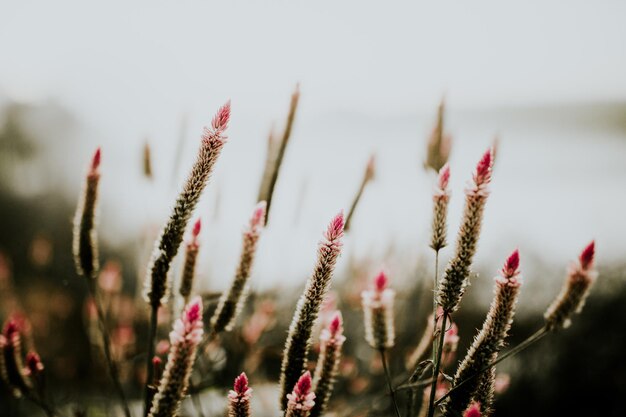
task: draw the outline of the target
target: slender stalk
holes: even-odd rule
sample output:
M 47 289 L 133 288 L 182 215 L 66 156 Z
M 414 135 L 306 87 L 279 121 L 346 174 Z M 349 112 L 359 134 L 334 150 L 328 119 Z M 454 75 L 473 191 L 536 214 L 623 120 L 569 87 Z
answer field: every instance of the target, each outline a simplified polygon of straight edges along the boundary
M 434 288 L 434 294 L 438 293 L 437 292 L 438 282 L 438 275 L 439 253 L 438 249 L 435 254 L 435 264 L 434 283 L 433 290 Z M 437 309 L 438 305 L 436 297 L 433 294 L 433 331 L 436 335 L 437 327 Z M 437 354 L 437 340 L 434 336 L 433 341 L 433 345 L 432 349 L 433 353 L 433 360 Z M 443 326 L 442 329 L 443 332 Z
M 158 312 L 158 307 L 153 306 L 151 310 L 149 334 L 148 341 L 146 365 L 146 375 L 147 375 L 144 394 L 144 416 L 147 416 L 150 410 L 151 403 L 154 392 L 154 388 L 152 384 L 154 376 L 154 370 L 152 360 L 155 354 L 155 345 L 157 328 Z
M 395 411 L 397 417 L 401 417 L 401 415 L 397 403 L 394 390 L 392 385 L 390 373 L 389 372 L 385 354 L 385 348 L 379 350 L 387 383 L 388 385 L 389 392 Z
M 431 390 L 429 398 L 428 411 L 428 417 L 433 417 L 435 410 L 435 403 L 434 405 L 436 391 L 436 387 L 438 379 L 441 361 L 443 350 L 443 346 L 445 334 L 445 328 L 447 323 L 448 313 L 444 311 L 442 319 L 442 323 L 441 330 L 439 336 L 439 340 L 437 348 L 437 353 L 435 357 L 431 387 Z
M 88 288 L 96 308 L 98 321 L 103 341 L 103 349 L 109 373 L 121 402 L 122 407 L 126 417 L 131 417 L 131 415 L 125 394 L 122 387 L 119 376 L 119 371 L 115 362 L 112 357 L 110 349 L 110 336 L 106 324 L 106 317 L 100 301 L 97 296 L 94 279 L 88 281 Z
M 488 370 L 500 362 L 509 357 L 519 353 L 538 341 L 548 334 L 548 328 L 544 326 L 526 339 L 518 345 L 501 355 L 495 360 L 464 380 L 457 384 L 439 399 L 435 403 L 436 406 L 445 400 L 453 392 L 468 382 L 482 373 Z

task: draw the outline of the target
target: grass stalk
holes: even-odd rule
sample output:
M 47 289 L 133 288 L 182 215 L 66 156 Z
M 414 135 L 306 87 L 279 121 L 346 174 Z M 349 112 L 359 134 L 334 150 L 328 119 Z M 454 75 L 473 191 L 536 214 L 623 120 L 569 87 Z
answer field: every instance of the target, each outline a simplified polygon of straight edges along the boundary
M 149 333 L 148 340 L 146 364 L 146 376 L 147 374 L 144 393 L 144 416 L 147 416 L 149 412 L 152 399 L 155 389 L 152 385 L 154 377 L 154 368 L 152 363 L 152 359 L 155 354 L 155 347 L 158 317 L 158 307 L 153 306 L 151 309 Z
M 379 350 L 387 383 L 391 400 L 393 404 L 396 416 L 401 417 L 394 390 L 392 384 L 385 353 L 385 349 L 381 349 Z
M 448 314 L 445 310 L 442 317 L 442 322 L 436 354 L 434 356 L 434 364 L 432 377 L 431 390 L 429 397 L 428 412 L 428 417 L 433 417 L 435 410 L 435 401 L 436 387 L 438 379 L 440 369 L 441 361 L 443 350 L 443 346 L 445 335 L 445 327 L 447 323 Z

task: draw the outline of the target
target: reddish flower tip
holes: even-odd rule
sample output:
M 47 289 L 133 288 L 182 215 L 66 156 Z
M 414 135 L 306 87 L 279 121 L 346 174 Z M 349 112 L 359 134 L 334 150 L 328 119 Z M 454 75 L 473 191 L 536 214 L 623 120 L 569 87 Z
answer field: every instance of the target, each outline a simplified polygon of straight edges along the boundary
M 255 207 L 251 220 L 251 225 L 254 229 L 254 227 L 260 227 L 264 226 L 265 221 L 265 217 L 267 206 L 266 201 L 259 201 Z
M 520 262 L 519 251 L 517 248 L 507 259 L 502 270 L 503 275 L 508 278 L 512 277 L 518 273 L 519 273 L 519 264 Z
M 475 182 L 479 185 L 489 182 L 491 177 L 491 171 L 493 159 L 492 158 L 492 150 L 490 147 L 483 155 L 476 167 Z
M 463 415 L 463 417 L 481 417 L 482 414 L 480 410 L 480 404 L 475 402 L 473 402 L 468 408 Z
M 39 356 L 36 352 L 31 352 L 27 353 L 26 360 L 26 364 L 29 371 L 31 375 L 35 375 L 39 372 L 43 371 L 44 367 Z
M 445 190 L 448 186 L 449 181 L 450 177 L 450 168 L 448 163 L 446 163 L 441 169 L 439 172 L 438 181 L 438 186 L 441 190 Z
M 19 331 L 19 327 L 17 323 L 14 319 L 10 319 L 5 325 L 4 332 L 5 338 L 10 339 L 13 335 Z
M 225 130 L 229 121 L 231 112 L 231 103 L 229 99 L 218 111 L 214 117 L 212 121 L 212 128 L 217 132 Z
M 582 269 L 586 270 L 592 266 L 594 260 L 595 250 L 595 241 L 591 241 L 580 254 L 579 258 L 581 265 Z
M 234 383 L 234 391 L 238 394 L 242 395 L 245 394 L 249 387 L 248 385 L 249 383 L 248 379 L 244 371 L 239 376 L 235 378 Z
M 193 323 L 201 319 L 202 312 L 202 308 L 201 301 L 200 297 L 195 297 L 188 305 L 186 311 L 186 321 L 189 323 Z
M 92 162 L 90 168 L 92 172 L 96 172 L 99 167 L 101 162 L 101 149 L 102 148 L 98 147 L 95 152 L 92 158 Z
M 345 223 L 344 217 L 343 210 L 336 215 L 330 223 L 326 232 L 326 237 L 329 241 L 333 241 L 338 239 L 343 236 L 344 227 Z
M 200 233 L 201 229 L 201 220 L 199 217 L 196 222 L 194 224 L 192 231 L 192 235 L 194 239 L 198 237 Z
M 342 331 L 342 315 L 340 311 L 337 311 L 334 315 L 329 325 L 329 330 L 332 337 L 334 337 Z
M 311 390 L 312 382 L 310 371 L 306 371 L 299 379 L 294 389 L 295 392 L 300 396 L 304 396 L 308 394 Z
M 157 367 L 161 365 L 162 361 L 162 359 L 160 357 L 156 356 L 154 356 L 152 360 L 152 362 L 153 366 Z
M 388 284 L 388 278 L 385 272 L 384 271 L 380 271 L 380 272 L 377 276 L 374 281 L 376 291 L 380 292 L 384 291 Z

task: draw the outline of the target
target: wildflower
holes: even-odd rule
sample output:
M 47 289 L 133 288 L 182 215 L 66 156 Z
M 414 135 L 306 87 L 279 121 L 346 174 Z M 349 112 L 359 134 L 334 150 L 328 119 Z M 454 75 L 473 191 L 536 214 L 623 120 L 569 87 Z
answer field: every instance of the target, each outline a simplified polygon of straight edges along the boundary
M 73 252 L 76 269 L 78 274 L 90 279 L 95 278 L 95 274 L 99 267 L 99 260 L 96 231 L 95 227 L 96 219 L 96 207 L 98 196 L 98 188 L 100 177 L 99 167 L 101 160 L 101 151 L 99 147 L 94 154 L 85 180 L 85 184 L 79 200 L 74 219 L 73 238 Z
M 15 398 L 19 398 L 30 390 L 30 382 L 24 378 L 24 368 L 22 358 L 22 345 L 20 331 L 17 322 L 13 319 L 9 319 L 5 325 L 0 340 L 0 348 L 1 352 L 0 359 L 0 377 Z
M 480 403 L 476 402 L 474 402 L 467 408 L 468 409 L 464 412 L 463 417 L 480 417 L 484 414 L 481 413 L 481 407 Z
M 318 244 L 318 258 L 312 275 L 307 282 L 305 289 L 298 302 L 289 330 L 283 354 L 280 383 L 281 387 L 281 409 L 286 410 L 286 396 L 290 389 L 295 385 L 303 371 L 311 340 L 313 326 L 318 317 L 321 305 L 328 289 L 337 260 L 341 252 L 344 223 L 344 217 L 342 212 L 333 218 L 324 235 L 324 239 Z
M 196 261 L 199 250 L 199 246 L 198 237 L 201 230 L 201 221 L 199 218 L 195 223 L 192 229 L 192 234 L 191 241 L 187 242 L 183 270 L 179 291 L 180 295 L 183 297 L 185 304 L 187 304 L 192 291 L 195 274 Z
M 241 373 L 234 381 L 234 389 L 229 391 L 228 398 L 229 402 L 228 411 L 228 417 L 247 417 L 251 416 L 250 407 L 250 399 L 253 390 L 248 386 L 248 379 L 245 373 Z
M 313 384 L 314 389 L 317 400 L 310 414 L 311 417 L 315 417 L 323 415 L 332 394 L 335 379 L 337 375 L 342 352 L 342 346 L 346 339 L 343 333 L 343 326 L 341 313 L 337 311 L 327 328 L 323 329 L 320 336 L 320 352 L 314 375 Z
M 450 175 L 450 168 L 446 163 L 439 172 L 437 185 L 433 194 L 433 200 L 434 206 L 433 210 L 432 235 L 430 247 L 437 252 L 447 245 L 447 218 L 448 204 L 450 197 L 450 193 L 448 186 Z
M 444 131 L 444 124 L 445 102 L 442 100 L 438 108 L 437 122 L 428 140 L 427 147 L 426 159 L 424 163 L 425 168 L 430 168 L 437 172 L 445 165 L 449 158 L 452 140 L 450 135 Z
M 211 319 L 211 332 L 218 333 L 224 330 L 229 331 L 231 330 L 235 321 L 245 302 L 246 298 L 248 284 L 248 280 L 250 276 L 261 232 L 263 228 L 265 219 L 266 203 L 263 201 L 257 204 L 255 208 L 248 227 L 243 234 L 242 252 L 237 270 L 234 278 L 229 289 L 222 294 L 217 307 Z
M 149 417 L 170 417 L 177 414 L 180 404 L 186 393 L 196 355 L 197 347 L 201 340 L 203 332 L 202 313 L 202 303 L 200 297 L 195 297 L 185 308 L 180 318 L 176 321 L 170 334 L 170 340 L 171 346 L 166 365 L 156 394 L 153 399 Z
M 507 259 L 499 275 L 495 279 L 495 294 L 486 318 L 480 331 L 475 338 L 466 355 L 457 370 L 454 381 L 458 383 L 467 379 L 495 360 L 499 351 L 503 346 L 512 322 L 515 311 L 515 307 L 521 284 L 521 279 L 519 267 L 519 253 L 516 249 Z M 446 404 L 445 416 L 452 416 L 464 410 L 469 404 L 471 399 L 477 395 L 477 390 L 485 402 L 480 403 L 484 412 L 490 412 L 491 404 L 493 397 L 493 390 L 495 371 L 489 370 L 486 377 L 472 379 L 452 392 Z
M 314 407 L 315 403 L 316 394 L 311 390 L 312 386 L 311 374 L 307 371 L 300 377 L 294 387 L 292 392 L 286 395 L 288 401 L 287 404 L 286 417 L 305 417 L 309 416 L 310 410 Z
M 374 288 L 362 292 L 362 302 L 364 313 L 364 318 L 366 337 L 367 342 L 374 348 L 380 350 L 390 348 L 394 346 L 395 332 L 394 328 L 393 307 L 395 296 L 395 290 L 387 288 L 388 282 L 388 278 L 384 271 L 381 271 L 374 281 Z
M 465 191 L 466 199 L 464 213 L 455 248 L 455 253 L 445 270 L 444 275 L 437 289 L 437 301 L 443 308 L 446 313 L 451 313 L 457 310 L 462 297 L 469 282 L 469 275 L 473 257 L 475 253 L 480 232 L 484 208 L 489 192 L 488 188 L 491 178 L 492 153 L 490 149 L 485 152 L 477 166 L 472 179 Z
M 155 311 L 167 298 L 167 275 L 173 259 L 176 255 L 183 238 L 184 231 L 191 216 L 209 179 L 215 164 L 227 139 L 225 134 L 230 116 L 230 101 L 223 105 L 212 120 L 211 128 L 205 128 L 197 158 L 182 190 L 176 201 L 172 212 L 157 241 L 149 264 L 147 277 L 145 283 L 144 296 Z
M 595 244 L 593 240 L 581 253 L 577 263 L 572 264 L 569 268 L 567 277 L 560 293 L 544 314 L 546 325 L 549 330 L 555 330 L 569 327 L 571 323 L 571 318 L 574 313 L 578 313 L 582 310 L 591 287 L 597 278 L 598 273 L 594 268 Z

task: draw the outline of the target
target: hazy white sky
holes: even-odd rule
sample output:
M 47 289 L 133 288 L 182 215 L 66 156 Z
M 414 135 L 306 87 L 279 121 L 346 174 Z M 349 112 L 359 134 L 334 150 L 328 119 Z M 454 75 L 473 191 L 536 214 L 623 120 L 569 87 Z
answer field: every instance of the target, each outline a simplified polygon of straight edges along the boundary
M 384 251 L 392 233 L 400 244 L 425 245 L 427 239 L 430 180 L 417 171 L 423 136 L 429 131 L 435 104 L 445 92 L 452 109 L 490 108 L 544 103 L 626 101 L 626 1 L 529 1 L 516 3 L 496 1 L 451 2 L 333 1 L 111 1 L 107 2 L 0 0 L 0 98 L 24 101 L 54 98 L 76 115 L 83 129 L 71 149 L 57 149 L 58 156 L 73 159 L 63 167 L 73 178 L 96 144 L 104 147 L 104 167 L 110 180 L 103 183 L 105 212 L 104 221 L 126 226 L 147 218 L 160 223 L 165 217 L 173 194 L 165 187 L 182 114 L 188 115 L 190 139 L 196 137 L 215 109 L 230 97 L 233 101 L 232 140 L 221 162 L 204 209 L 219 189 L 227 215 L 220 231 L 231 237 L 227 248 L 216 241 L 214 250 L 232 263 L 238 250 L 237 235 L 252 205 L 265 150 L 265 136 L 272 120 L 282 119 L 293 86 L 300 81 L 303 94 L 297 127 L 279 192 L 275 215 L 293 217 L 299 188 L 308 183 L 305 229 L 295 234 L 292 221 L 273 226 L 261 271 L 275 279 L 309 268 L 316 241 L 325 222 L 341 207 L 346 207 L 370 151 L 379 151 L 382 171 L 361 215 L 362 239 L 352 243 L 366 250 Z M 588 141 L 590 133 L 572 128 L 547 132 L 538 127 L 513 129 L 484 118 L 475 122 L 452 116 L 450 127 L 458 140 L 453 157 L 453 183 L 456 187 L 451 226 L 458 224 L 463 183 L 495 130 L 503 128 L 503 152 L 498 168 L 500 176 L 486 229 L 485 247 L 498 259 L 518 243 L 537 240 L 562 263 L 591 236 L 619 243 L 626 232 L 609 220 L 599 220 L 596 202 L 624 184 L 625 135 L 605 134 Z M 153 141 L 159 187 L 148 188 L 137 176 L 137 153 L 146 135 Z M 603 216 L 619 222 L 626 205 L 623 197 L 603 207 Z M 270 260 L 276 248 L 299 252 L 280 266 Z M 585 170 L 593 170 L 603 187 L 591 182 Z M 185 160 L 191 160 L 196 143 L 188 143 Z M 527 247 L 540 254 L 543 248 Z

